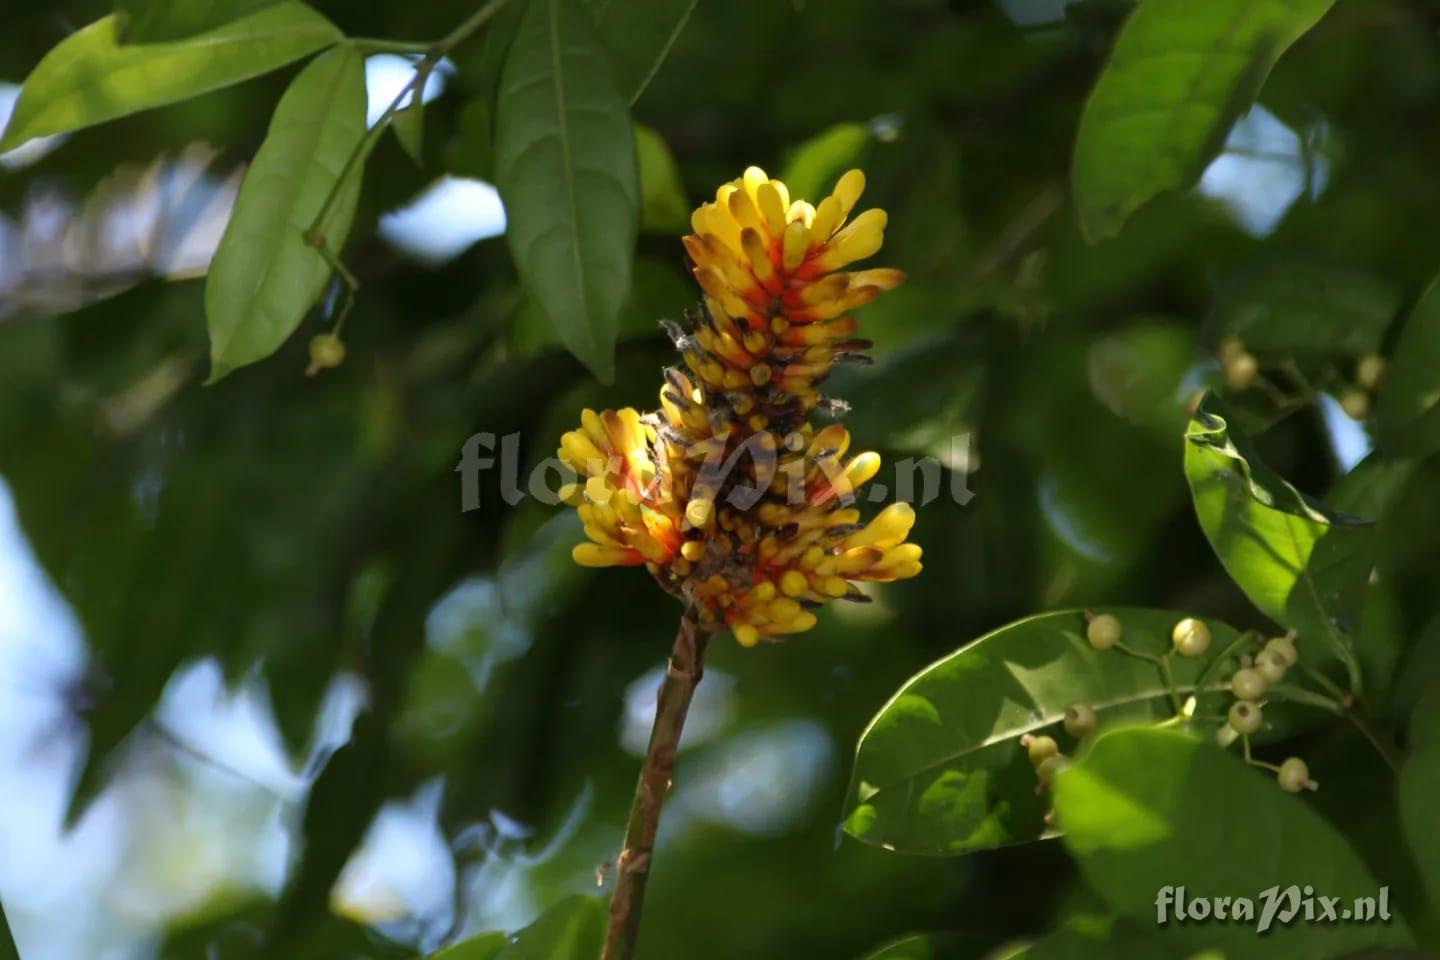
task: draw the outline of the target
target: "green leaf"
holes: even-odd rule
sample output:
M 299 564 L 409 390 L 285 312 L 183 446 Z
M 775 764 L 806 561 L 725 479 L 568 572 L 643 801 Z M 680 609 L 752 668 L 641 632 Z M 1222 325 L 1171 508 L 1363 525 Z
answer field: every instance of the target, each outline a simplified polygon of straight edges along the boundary
M 1112 54 L 1084 109 L 1077 137 L 1072 177 L 1081 227 L 1092 241 L 1114 235 L 1137 208 L 1162 191 L 1191 185 L 1219 148 L 1232 122 L 1251 104 L 1280 55 L 1323 16 L 1334 0 L 1147 0 L 1135 9 L 1118 36 Z
M 488 181 L 494 179 L 494 152 L 491 109 L 488 102 L 478 97 L 466 101 L 460 110 L 456 124 L 456 133 L 453 139 L 447 146 L 445 155 L 447 171 L 455 175 Z
M 511 942 L 505 934 L 497 932 L 490 932 L 476 936 L 430 955 L 429 960 L 495 960 Z
M 888 943 L 871 953 L 866 954 L 863 960 L 966 960 L 985 955 L 987 948 L 993 944 L 993 939 L 972 935 L 936 934 L 918 934 L 903 937 Z
M 1378 352 L 1402 302 L 1400 291 L 1391 283 L 1367 271 L 1348 266 L 1312 260 L 1282 260 L 1248 272 L 1229 288 L 1217 309 L 1215 324 L 1219 337 L 1237 336 L 1249 351 L 1260 356 L 1308 361 L 1358 357 Z
M 597 0 L 592 5 L 595 21 L 603 43 L 615 68 L 620 90 L 629 105 L 636 102 L 660 68 L 698 4 L 698 0 Z
M 521 277 L 566 345 L 601 381 L 611 381 L 619 313 L 629 285 L 638 220 L 639 197 L 635 143 L 628 110 L 586 11 L 574 0 L 535 0 L 511 49 L 500 85 L 495 148 L 496 184 L 507 208 L 509 243 Z
M 847 122 L 833 125 L 800 145 L 788 156 L 780 178 L 787 186 L 790 196 L 817 202 L 829 193 L 838 177 L 851 168 L 860 166 L 861 157 L 870 140 L 870 129 L 864 124 Z
M 341 34 L 333 24 L 300 2 L 282 2 L 210 31 L 173 43 L 122 46 L 118 41 L 116 18 L 108 16 L 71 35 L 50 51 L 27 78 L 0 145 L 0 153 L 34 138 L 77 130 L 143 110 L 182 100 L 268 72 L 340 40 Z
M 414 84 L 414 91 L 403 106 L 391 118 L 390 125 L 398 142 L 417 165 L 423 167 L 424 112 L 423 93 L 433 69 L 433 65 L 427 65 L 418 71 Z
M 617 340 L 622 342 L 643 338 L 658 338 L 661 333 L 659 319 L 674 316 L 696 298 L 694 287 L 676 263 L 647 258 L 640 258 L 635 261 L 632 282 L 619 317 Z M 533 297 L 527 297 L 521 304 L 513 320 L 508 340 L 509 347 L 519 355 L 533 355 L 561 344 L 553 328 L 547 321 L 543 310 Z
M 497 956 L 497 960 L 592 960 L 600 954 L 606 910 L 597 899 L 590 897 L 571 897 L 549 908 L 539 919 L 516 935 L 512 944 Z
M 1405 323 L 1388 366 L 1378 397 L 1375 418 L 1380 449 L 1388 456 L 1424 456 L 1440 450 L 1440 280 L 1436 280 L 1425 292 Z
M 1346 840 L 1305 801 L 1280 789 L 1271 774 L 1248 768 L 1239 757 L 1179 731 L 1132 727 L 1100 735 L 1088 755 L 1055 779 L 1054 804 L 1066 845 L 1090 886 L 1120 915 L 1153 926 L 1157 916 L 1157 897 L 1162 888 L 1183 886 L 1187 902 L 1200 897 L 1249 898 L 1257 922 L 1262 912 L 1262 892 L 1272 887 L 1312 887 L 1317 894 L 1342 898 L 1342 907 L 1361 897 L 1378 897 L 1380 885 Z M 1255 922 L 1240 921 L 1181 924 L 1173 915 L 1163 932 L 1224 949 L 1227 959 L 1339 956 L 1359 947 L 1410 944 L 1411 938 L 1403 918 L 1371 924 L 1274 923 L 1264 936 L 1257 936 Z M 1324 770 L 1314 773 L 1323 786 Z
M 3 903 L 0 903 L 0 960 L 19 960 L 19 954 L 14 942 L 4 910 Z
M 1435 799 L 1440 789 L 1440 689 L 1433 690 L 1415 705 L 1410 721 L 1408 756 L 1398 775 L 1398 791 L 1401 820 L 1414 862 L 1421 870 L 1433 910 L 1440 911 L 1440 833 L 1435 830 Z
M 1164 931 L 1119 917 L 1082 915 L 1070 919 L 1059 929 L 1011 953 L 988 957 L 987 960 L 1091 960 L 1102 956 L 1112 960 L 1152 960 L 1156 957 L 1177 955 L 1173 936 L 1167 939 Z M 1189 956 L 1191 960 L 1223 960 L 1212 955 L 1194 954 L 1181 947 L 1178 956 Z
M 212 383 L 236 368 L 270 356 L 291 334 L 320 296 L 332 272 L 324 257 L 307 242 L 306 234 L 366 132 L 366 94 L 363 57 L 354 47 L 342 46 L 316 59 L 295 78 L 278 105 L 265 139 L 240 188 L 232 216 L 212 263 L 204 294 L 211 342 Z M 353 220 L 361 179 L 359 169 L 351 171 L 322 230 L 329 248 L 338 254 Z
M 641 194 L 640 226 L 643 231 L 677 236 L 689 232 L 691 207 L 676 163 L 664 139 L 653 129 L 638 123 L 634 124 Z
M 121 44 L 156 43 L 184 39 L 216 28 L 276 4 L 280 0 L 115 0 L 115 14 Z
M 1358 673 L 1351 637 L 1357 625 L 1364 588 L 1372 567 L 1375 545 L 1374 524 L 1317 506 L 1259 461 L 1245 436 L 1233 424 L 1232 414 L 1212 395 L 1206 395 L 1186 431 L 1185 469 L 1199 523 L 1228 574 L 1263 613 L 1313 643 L 1323 644 L 1348 667 L 1355 681 Z
M 1035 840 L 1051 833 L 1043 818 L 1050 808 L 1046 798 L 1036 795 L 1036 777 L 1018 738 L 1027 733 L 1047 732 L 1068 751 L 1073 743 L 1060 725 L 1065 711 L 1074 703 L 1087 703 L 1097 709 L 1102 725 L 1165 718 L 1174 713 L 1158 667 L 1120 653 L 1095 651 L 1084 638 L 1085 620 L 1080 610 L 1039 615 L 1002 627 L 919 672 L 881 709 L 860 738 L 848 797 L 844 830 L 859 840 L 904 852 L 947 855 Z M 1170 649 L 1170 631 L 1185 613 L 1126 608 L 1110 610 L 1122 621 L 1126 645 L 1156 655 Z M 1173 661 L 1176 681 L 1182 688 L 1195 682 L 1202 667 L 1196 658 Z M 1210 620 L 1214 646 L 1221 650 L 1236 638 L 1235 630 Z

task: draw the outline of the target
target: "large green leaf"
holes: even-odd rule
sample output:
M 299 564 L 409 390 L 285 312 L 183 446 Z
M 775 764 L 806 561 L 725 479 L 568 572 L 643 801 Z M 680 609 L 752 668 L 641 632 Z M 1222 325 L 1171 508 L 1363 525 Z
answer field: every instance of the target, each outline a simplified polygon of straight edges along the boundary
M 635 133 L 641 194 L 641 209 L 640 224 L 642 231 L 678 236 L 689 231 L 691 208 L 677 164 L 663 137 L 652 128 L 636 123 Z
M 1156 923 L 1158 893 L 1165 887 L 1184 887 L 1185 900 L 1202 897 L 1249 898 L 1257 921 L 1262 913 L 1262 892 L 1272 887 L 1312 887 L 1317 895 L 1340 898 L 1342 910 L 1361 897 L 1377 897 L 1381 886 L 1345 839 L 1305 801 L 1281 790 L 1270 774 L 1248 768 L 1240 758 L 1180 731 L 1133 727 L 1100 735 L 1087 756 L 1056 779 L 1054 803 L 1066 844 L 1090 886 L 1120 915 L 1149 924 Z M 1403 918 L 1371 924 L 1274 923 L 1264 936 L 1257 936 L 1254 922 L 1184 924 L 1172 918 L 1164 932 L 1224 949 L 1227 960 L 1332 957 L 1363 947 L 1412 943 Z M 1314 772 L 1324 788 L 1325 771 Z
M 365 134 L 366 96 L 363 57 L 354 47 L 342 46 L 316 59 L 299 74 L 279 102 L 266 137 L 241 186 L 232 216 L 212 263 L 206 286 L 206 310 L 211 340 L 212 382 L 234 369 L 269 356 L 289 337 L 322 293 L 331 271 L 324 257 L 309 244 L 305 235 Z M 322 230 L 330 250 L 338 252 L 347 236 L 358 198 L 360 175 L 356 168 L 342 187 Z
M 538 301 L 565 345 L 603 381 L 612 379 L 619 312 L 629 286 L 638 220 L 639 194 L 635 143 L 627 106 L 586 11 L 574 0 L 535 0 L 511 49 L 500 84 L 495 151 L 496 182 L 509 215 L 507 238 L 526 288 Z
M 476 936 L 430 955 L 429 960 L 495 960 L 510 943 L 508 936 L 497 931 Z
M 1229 575 L 1261 611 L 1279 623 L 1298 631 L 1303 641 L 1322 644 L 1347 665 L 1354 680 L 1357 671 L 1351 636 L 1357 625 L 1364 588 L 1371 570 L 1375 545 L 1374 524 L 1315 505 L 1258 460 L 1227 409 L 1213 396 L 1206 396 L 1186 431 L 1185 468 L 1200 525 Z
M 276 4 L 280 0 L 115 0 L 115 10 L 120 42 L 128 44 L 167 42 L 187 38 L 216 28 Z
M 1436 679 L 1431 677 L 1432 691 L 1416 705 L 1410 721 L 1408 756 L 1398 776 L 1398 793 L 1402 825 L 1415 862 L 1421 870 L 1434 912 L 1440 913 L 1440 831 L 1435 830 L 1435 800 L 1440 791 L 1440 687 L 1435 687 Z
M 593 5 L 595 20 L 605 47 L 614 65 L 622 94 L 630 105 L 637 101 L 660 68 L 698 4 L 698 0 L 597 0 Z
M 1376 407 L 1376 423 L 1380 447 L 1387 456 L 1425 456 L 1440 449 L 1440 280 L 1436 280 L 1426 291 L 1406 321 L 1386 371 Z
M 592 960 L 600 954 L 606 912 L 599 900 L 591 897 L 573 897 L 555 904 L 530 926 L 519 932 L 509 947 L 497 955 L 496 960 Z
M 1231 285 L 1217 307 L 1215 325 L 1218 335 L 1238 337 L 1249 351 L 1267 357 L 1325 360 L 1353 358 L 1378 352 L 1402 302 L 1399 289 L 1381 277 L 1354 267 L 1313 260 L 1280 260 L 1248 272 Z
M 947 855 L 1039 839 L 1051 831 L 1044 820 L 1049 800 L 1036 794 L 1036 777 L 1018 739 L 1026 733 L 1050 733 L 1068 751 L 1073 743 L 1060 726 L 1066 709 L 1079 702 L 1095 707 L 1102 724 L 1159 719 L 1173 713 L 1158 667 L 1115 651 L 1097 652 L 1084 640 L 1085 620 L 1081 611 L 1041 614 L 998 629 L 930 666 L 908 681 L 874 718 L 860 738 L 847 802 L 845 831 L 862 841 L 906 852 Z M 1125 644 L 1156 655 L 1169 649 L 1171 628 L 1185 613 L 1126 608 L 1111 610 L 1123 623 Z M 1178 685 L 1194 684 L 1202 667 L 1198 660 L 1175 658 L 1173 665 Z M 1210 622 L 1216 648 L 1226 647 L 1237 635 L 1227 625 Z
M 209 31 L 177 42 L 139 45 L 120 45 L 115 16 L 106 17 L 76 32 L 49 51 L 26 80 L 0 145 L 0 153 L 36 137 L 72 131 L 136 112 L 185 99 L 271 71 L 337 41 L 342 36 L 334 25 L 304 4 L 287 0 Z
M 1193 183 L 1219 147 L 1233 120 L 1250 105 L 1279 56 L 1328 11 L 1334 0 L 1147 0 L 1135 9 L 1115 42 L 1114 50 L 1086 105 L 1078 130 L 1073 175 L 1080 225 L 1092 240 L 1114 235 L 1133 212 L 1156 194 Z

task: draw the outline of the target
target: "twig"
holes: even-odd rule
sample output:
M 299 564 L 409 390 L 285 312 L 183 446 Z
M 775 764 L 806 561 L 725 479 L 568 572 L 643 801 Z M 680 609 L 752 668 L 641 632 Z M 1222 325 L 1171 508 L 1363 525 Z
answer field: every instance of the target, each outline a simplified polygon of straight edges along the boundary
M 666 675 L 659 691 L 656 715 L 645 758 L 640 774 L 623 845 L 616 863 L 615 887 L 611 898 L 609 924 L 601 960 L 631 960 L 634 954 L 660 811 L 672 781 L 674 764 L 683 727 L 694 692 L 703 675 L 703 658 L 710 635 L 699 625 L 694 610 L 688 607 L 680 622 Z

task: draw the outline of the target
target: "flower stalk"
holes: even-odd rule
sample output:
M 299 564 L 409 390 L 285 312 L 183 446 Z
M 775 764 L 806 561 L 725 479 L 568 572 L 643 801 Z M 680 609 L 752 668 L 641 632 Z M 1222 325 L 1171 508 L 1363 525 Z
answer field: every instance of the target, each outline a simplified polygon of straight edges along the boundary
M 602 960 L 629 960 L 634 954 L 660 814 L 672 781 L 676 755 L 693 694 L 703 675 L 703 660 L 710 635 L 701 625 L 694 608 L 688 606 L 680 622 L 665 677 L 659 690 L 656 714 L 644 762 L 640 773 L 621 852 L 618 858 Z

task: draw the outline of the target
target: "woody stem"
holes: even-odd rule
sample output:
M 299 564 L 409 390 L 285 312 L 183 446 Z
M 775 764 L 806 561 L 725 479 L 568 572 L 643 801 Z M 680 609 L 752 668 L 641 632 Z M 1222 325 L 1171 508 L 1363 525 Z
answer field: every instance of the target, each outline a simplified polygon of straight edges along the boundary
M 694 691 L 703 675 L 703 658 L 710 635 L 700 626 L 693 609 L 687 608 L 680 622 L 669 663 L 658 697 L 656 716 L 638 781 L 622 849 L 617 860 L 615 884 L 610 906 L 608 928 L 601 960 L 631 960 L 634 954 L 660 812 L 669 789 L 680 738 Z

